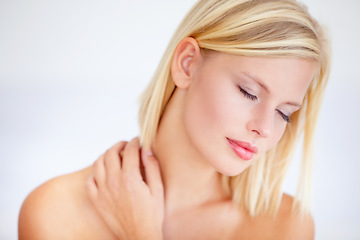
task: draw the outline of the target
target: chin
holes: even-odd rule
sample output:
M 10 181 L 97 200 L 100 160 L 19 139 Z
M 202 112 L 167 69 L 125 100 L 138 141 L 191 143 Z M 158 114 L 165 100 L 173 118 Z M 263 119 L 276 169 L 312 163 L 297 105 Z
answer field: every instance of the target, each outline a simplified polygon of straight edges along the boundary
M 247 167 L 239 169 L 234 168 L 228 169 L 230 168 L 227 168 L 223 169 L 225 168 L 220 169 L 216 168 L 217 171 L 222 174 L 226 176 L 233 177 L 238 175 L 242 173 L 248 166 Z

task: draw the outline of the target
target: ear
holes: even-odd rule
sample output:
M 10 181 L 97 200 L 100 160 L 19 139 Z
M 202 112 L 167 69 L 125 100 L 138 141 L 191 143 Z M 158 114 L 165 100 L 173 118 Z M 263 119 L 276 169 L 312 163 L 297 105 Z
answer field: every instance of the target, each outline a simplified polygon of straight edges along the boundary
M 177 87 L 185 89 L 189 86 L 192 74 L 195 68 L 195 66 L 202 58 L 200 48 L 197 42 L 193 37 L 187 37 L 180 41 L 175 50 L 171 65 L 171 75 L 174 82 Z

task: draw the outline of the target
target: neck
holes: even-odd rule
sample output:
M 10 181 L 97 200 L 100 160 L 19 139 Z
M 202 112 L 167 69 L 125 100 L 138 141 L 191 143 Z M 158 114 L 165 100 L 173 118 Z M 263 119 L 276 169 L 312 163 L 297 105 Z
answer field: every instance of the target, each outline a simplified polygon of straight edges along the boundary
M 223 189 L 221 182 L 221 176 L 206 160 L 202 158 L 194 147 L 189 137 L 186 133 L 182 119 L 182 103 L 181 98 L 182 92 L 175 91 L 165 110 L 160 122 L 155 140 L 152 145 L 152 149 L 155 156 L 158 160 L 160 164 L 164 186 L 165 194 L 165 200 L 167 211 L 175 211 L 181 209 L 194 207 L 211 202 L 223 200 L 229 198 Z

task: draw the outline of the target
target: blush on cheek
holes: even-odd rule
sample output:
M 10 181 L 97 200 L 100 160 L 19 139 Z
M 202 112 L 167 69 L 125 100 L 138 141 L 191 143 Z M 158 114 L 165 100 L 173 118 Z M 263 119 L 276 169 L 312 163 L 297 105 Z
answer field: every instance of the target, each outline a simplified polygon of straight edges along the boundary
M 285 126 L 283 129 L 279 130 L 275 130 L 275 131 L 271 140 L 269 141 L 269 145 L 266 151 L 270 150 L 271 149 L 277 145 L 280 141 L 284 135 L 285 133 L 286 135 L 285 128 L 286 130 Z
M 186 107 L 186 113 L 188 122 L 192 122 L 196 125 L 197 129 L 210 130 L 216 126 L 217 124 L 221 123 L 221 119 L 225 117 L 223 109 L 227 105 L 222 103 L 223 99 L 218 93 L 218 89 L 211 85 L 214 81 L 209 80 L 207 83 L 202 80 L 198 80 L 195 87 L 188 92 L 188 97 Z M 195 89 L 201 89 L 201 91 L 195 91 Z

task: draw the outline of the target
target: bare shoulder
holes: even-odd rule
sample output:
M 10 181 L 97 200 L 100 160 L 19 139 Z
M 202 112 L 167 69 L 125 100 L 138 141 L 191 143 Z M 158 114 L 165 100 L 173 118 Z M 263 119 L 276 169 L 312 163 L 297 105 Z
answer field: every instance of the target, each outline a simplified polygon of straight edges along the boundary
M 309 214 L 305 214 L 301 215 L 296 213 L 292 210 L 292 206 L 295 199 L 291 196 L 283 193 L 283 196 L 280 207 L 278 213 L 276 217 L 275 226 L 274 226 L 279 236 L 277 239 L 311 240 L 314 239 L 314 224 L 313 217 Z
M 284 194 L 278 211 L 276 215 L 268 214 L 252 217 L 242 212 L 242 217 L 239 225 L 232 239 L 253 239 L 270 240 L 274 239 L 281 240 L 314 240 L 314 223 L 311 215 L 306 215 L 302 216 L 297 214 L 292 211 L 292 206 L 294 199 L 290 195 Z
M 92 171 L 91 167 L 79 171 L 51 179 L 34 190 L 25 200 L 22 206 L 19 217 L 19 239 L 111 239 L 112 236 L 93 207 L 87 195 L 86 186 L 86 180 Z

